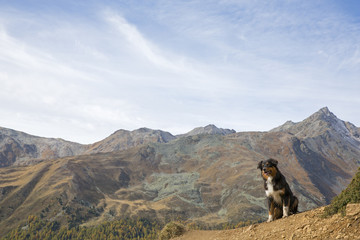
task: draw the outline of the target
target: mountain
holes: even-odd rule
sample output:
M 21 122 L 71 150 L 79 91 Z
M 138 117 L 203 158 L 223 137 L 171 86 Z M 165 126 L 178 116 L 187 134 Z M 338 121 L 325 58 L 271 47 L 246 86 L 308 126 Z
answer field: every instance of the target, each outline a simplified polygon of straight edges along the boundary
M 146 128 L 141 128 L 133 131 L 119 130 L 115 132 L 108 137 L 103 140 L 93 144 L 89 146 L 89 148 L 85 153 L 109 152 L 123 150 L 136 146 L 153 142 L 162 143 L 166 143 L 177 138 L 170 133 L 159 130 L 154 130 Z
M 349 171 L 349 169 L 356 169 L 360 164 L 360 160 L 358 156 L 360 145 L 360 132 L 358 128 L 352 124 L 339 119 L 326 107 L 320 110 L 301 122 L 293 124 L 284 131 L 292 135 L 300 141 L 293 147 L 298 153 L 300 159 L 302 159 L 301 163 L 309 174 L 309 176 L 326 195 L 333 196 L 340 192 L 346 185 L 343 180 L 348 178 L 348 174 L 352 175 L 354 171 Z M 283 132 L 284 128 L 280 128 L 279 132 Z M 336 172 L 335 176 L 331 172 Z M 317 174 L 312 174 L 313 171 Z M 313 158 L 315 160 L 309 161 Z
M 53 159 L 68 156 L 78 155 L 84 152 L 86 146 L 77 143 L 66 141 L 62 139 L 47 138 L 39 137 L 31 135 L 21 132 L 10 129 L 0 127 L 0 167 L 6 167 L 15 164 L 21 164 L 25 163 L 29 164 L 34 159 Z
M 274 129 L 268 132 L 241 132 L 224 135 L 220 134 L 202 134 L 173 137 L 161 131 L 145 129 L 132 132 L 122 130 L 86 149 L 86 154 L 46 160 L 32 165 L 0 168 L 0 234 L 25 222 L 24 216 L 34 215 L 71 226 L 82 224 L 86 226 L 97 224 L 104 221 L 126 217 L 144 217 L 165 221 L 181 218 L 208 225 L 214 225 L 226 222 L 265 219 L 267 214 L 263 184 L 257 164 L 261 160 L 272 158 L 279 160 L 279 167 L 300 202 L 299 206 L 302 211 L 325 205 L 348 184 L 360 163 L 359 159 L 360 151 L 359 129 L 350 123 L 340 120 L 326 108 L 320 110 L 301 122 Z M 145 131 L 143 138 L 150 135 L 149 141 L 133 140 Z M 121 148 L 121 142 L 129 143 L 130 148 Z
M 342 138 L 349 140 L 349 138 L 354 139 L 354 143 L 356 146 L 356 142 L 360 140 L 360 132 L 359 128 L 348 122 L 343 121 L 339 119 L 326 107 L 324 107 L 317 112 L 313 114 L 309 117 L 301 122 L 297 123 L 291 122 L 293 121 L 288 121 L 283 125 L 270 131 L 271 132 L 277 132 L 279 131 L 292 133 L 298 137 L 315 137 L 323 134 L 327 131 L 331 132 L 335 132 Z
M 84 154 L 91 154 L 101 152 L 108 152 L 124 150 L 140 145 L 151 143 L 166 143 L 178 138 L 202 134 L 226 135 L 236 132 L 233 130 L 217 128 L 215 125 L 209 125 L 205 127 L 200 127 L 193 130 L 186 134 L 175 136 L 168 132 L 146 128 L 142 128 L 131 131 L 121 129 L 115 132 L 108 137 L 96 143 L 85 145 L 59 139 L 39 137 L 10 129 L 0 127 L 0 167 L 22 164 L 32 164 L 42 160 L 59 158 L 69 156 L 74 156 Z
M 184 137 L 198 135 L 202 134 L 221 135 L 226 135 L 236 133 L 236 131 L 234 130 L 219 128 L 212 124 L 210 124 L 204 127 L 200 127 L 196 128 L 185 134 L 178 135 L 177 137 Z

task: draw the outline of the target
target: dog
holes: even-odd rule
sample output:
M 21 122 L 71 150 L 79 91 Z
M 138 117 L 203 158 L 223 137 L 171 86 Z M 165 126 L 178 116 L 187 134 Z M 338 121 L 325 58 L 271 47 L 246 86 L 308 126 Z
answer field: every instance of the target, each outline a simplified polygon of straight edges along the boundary
M 267 197 L 269 216 L 267 222 L 270 222 L 277 219 L 287 217 L 291 214 L 294 214 L 298 212 L 298 200 L 296 196 L 294 196 L 285 178 L 279 170 L 277 166 L 278 161 L 273 159 L 267 159 L 269 160 L 259 162 L 257 168 L 261 170 L 261 174 L 264 181 L 264 185 L 265 191 Z

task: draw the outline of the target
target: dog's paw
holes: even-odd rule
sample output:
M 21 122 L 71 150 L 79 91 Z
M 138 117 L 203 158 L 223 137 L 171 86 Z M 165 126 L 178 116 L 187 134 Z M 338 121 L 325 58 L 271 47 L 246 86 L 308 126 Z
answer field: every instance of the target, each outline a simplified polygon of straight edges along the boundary
M 268 222 L 272 222 L 273 221 L 273 217 L 274 216 L 270 215 L 267 221 Z

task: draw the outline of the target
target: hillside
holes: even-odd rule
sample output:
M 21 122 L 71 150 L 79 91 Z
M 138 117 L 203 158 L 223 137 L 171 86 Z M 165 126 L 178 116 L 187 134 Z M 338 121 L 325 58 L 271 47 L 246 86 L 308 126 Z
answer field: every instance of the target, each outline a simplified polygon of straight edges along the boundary
M 360 152 L 359 129 L 352 125 L 339 119 L 325 107 L 303 121 L 287 125 L 268 132 L 243 132 L 227 134 L 219 134 L 207 133 L 173 138 L 171 134 L 157 130 L 141 129 L 137 131 L 120 131 L 82 151 L 96 151 L 55 159 L 49 159 L 25 165 L 0 168 L 0 234 L 25 222 L 28 215 L 38 216 L 45 220 L 57 221 L 63 225 L 75 226 L 82 225 L 89 226 L 98 224 L 107 220 L 113 220 L 129 217 L 135 218 L 139 216 L 166 222 L 177 218 L 190 220 L 205 225 L 218 225 L 224 223 L 236 223 L 240 221 L 265 219 L 267 212 L 262 180 L 256 167 L 258 162 L 271 157 L 279 160 L 279 166 L 300 202 L 300 210 L 305 211 L 328 203 L 347 186 L 360 163 L 358 158 Z M 129 142 L 131 147 L 121 148 L 120 142 Z
M 191 240 L 195 239 L 200 240 L 240 240 L 247 239 L 251 240 L 256 239 L 360 239 L 360 231 L 359 227 L 360 223 L 360 204 L 349 204 L 347 208 L 347 212 L 345 217 L 338 214 L 330 218 L 322 218 L 324 207 L 319 208 L 274 221 L 275 222 L 257 224 L 236 229 L 219 231 L 205 231 L 195 230 L 186 232 L 184 235 L 172 239 L 177 240 Z

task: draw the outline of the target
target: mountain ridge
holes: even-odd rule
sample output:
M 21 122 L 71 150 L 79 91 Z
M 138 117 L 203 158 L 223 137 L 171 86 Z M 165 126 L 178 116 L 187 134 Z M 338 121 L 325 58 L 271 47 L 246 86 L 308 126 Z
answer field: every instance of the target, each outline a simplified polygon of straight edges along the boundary
M 211 124 L 204 127 L 199 127 L 194 129 L 187 133 L 175 136 L 168 132 L 160 130 L 155 130 L 144 127 L 130 131 L 129 130 L 119 129 L 104 139 L 92 144 L 82 144 L 61 139 L 62 138 L 48 138 L 27 134 L 27 133 L 11 129 L 0 127 L 0 167 L 22 164 L 31 164 L 48 159 L 53 159 L 61 157 L 81 155 L 82 154 L 91 154 L 101 152 L 108 152 L 125 150 L 136 146 L 153 142 L 166 143 L 184 137 L 205 134 L 225 135 L 235 133 L 233 130 L 218 128 L 215 125 Z

